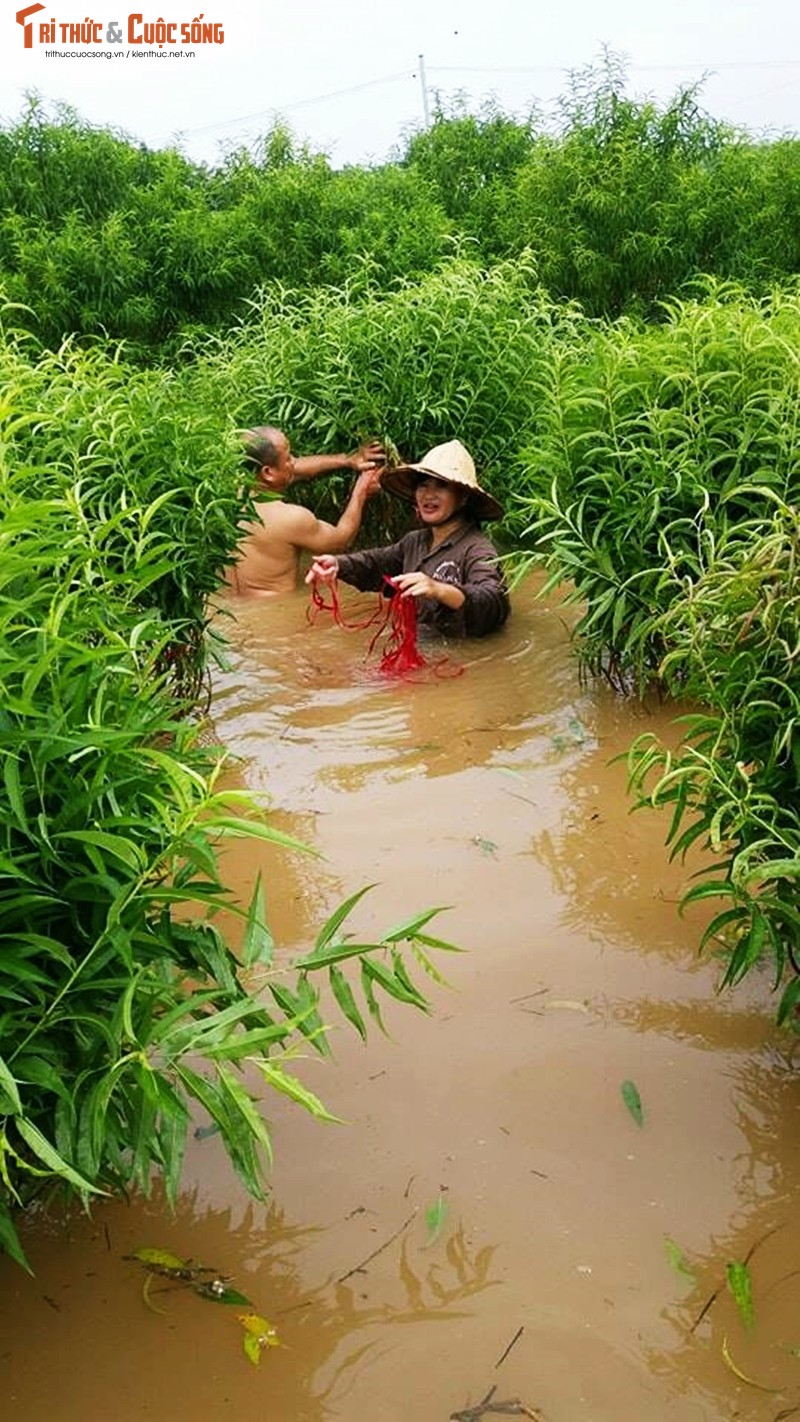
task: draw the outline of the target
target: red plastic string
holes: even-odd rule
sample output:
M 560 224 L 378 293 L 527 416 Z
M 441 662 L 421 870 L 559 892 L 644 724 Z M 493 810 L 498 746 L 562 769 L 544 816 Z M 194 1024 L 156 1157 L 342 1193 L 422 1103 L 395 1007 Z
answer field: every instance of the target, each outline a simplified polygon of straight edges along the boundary
M 388 596 L 379 595 L 373 611 L 366 617 L 357 621 L 345 621 L 335 582 L 330 585 L 330 602 L 326 601 L 317 583 L 311 585 L 311 604 L 307 611 L 307 620 L 313 625 L 320 612 L 330 613 L 336 626 L 346 631 L 362 630 L 376 626 L 368 647 L 367 658 L 371 656 L 388 624 L 389 630 L 378 668 L 379 672 L 386 677 L 400 679 L 411 679 L 416 671 L 428 667 L 437 676 L 456 676 L 462 674 L 464 668 L 450 663 L 448 658 L 444 657 L 431 664 L 419 650 L 417 643 L 417 605 L 415 599 L 392 595 L 396 586 L 391 578 L 383 577 L 389 591 Z
M 429 664 L 417 647 L 417 607 L 415 598 L 392 597 L 390 604 L 390 631 L 380 659 L 379 670 L 385 676 L 402 679 L 415 670 Z M 373 636 L 368 652 L 370 656 L 382 629 Z
M 377 621 L 381 622 L 378 632 L 382 630 L 389 618 L 390 609 L 383 598 L 379 597 L 371 614 L 363 620 L 352 622 L 345 621 L 342 611 L 336 583 L 329 584 L 331 601 L 327 603 L 316 582 L 311 585 L 311 604 L 307 611 L 307 619 L 312 626 L 320 612 L 330 612 L 335 625 L 345 631 L 362 630 L 371 626 Z

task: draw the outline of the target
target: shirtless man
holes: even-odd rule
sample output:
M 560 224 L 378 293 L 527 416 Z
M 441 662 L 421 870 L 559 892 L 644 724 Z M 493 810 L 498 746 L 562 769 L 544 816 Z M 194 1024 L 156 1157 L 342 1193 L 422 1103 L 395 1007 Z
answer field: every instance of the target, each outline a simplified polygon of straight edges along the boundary
M 286 435 L 272 427 L 257 427 L 245 433 L 246 456 L 256 471 L 259 487 L 281 495 L 294 483 L 348 467 L 359 474 L 344 510 L 335 526 L 319 519 L 307 508 L 275 498 L 256 504 L 257 518 L 243 527 L 244 535 L 236 564 L 227 570 L 227 585 L 236 595 L 251 597 L 266 597 L 291 591 L 296 587 L 300 550 L 314 554 L 344 552 L 358 534 L 367 499 L 378 490 L 385 457 L 381 446 L 374 442 L 349 455 L 316 455 L 294 458 Z

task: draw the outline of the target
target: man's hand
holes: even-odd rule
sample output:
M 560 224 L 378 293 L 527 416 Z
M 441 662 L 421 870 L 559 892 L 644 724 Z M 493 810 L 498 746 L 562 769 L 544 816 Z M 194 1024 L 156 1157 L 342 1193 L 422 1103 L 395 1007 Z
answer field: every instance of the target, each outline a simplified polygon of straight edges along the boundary
M 386 463 L 386 453 L 382 444 L 378 441 L 371 441 L 361 446 L 349 457 L 350 467 L 358 473 L 377 468 L 382 469 Z
M 361 472 L 355 482 L 353 492 L 365 498 L 369 498 L 381 491 L 382 466 L 371 465 Z

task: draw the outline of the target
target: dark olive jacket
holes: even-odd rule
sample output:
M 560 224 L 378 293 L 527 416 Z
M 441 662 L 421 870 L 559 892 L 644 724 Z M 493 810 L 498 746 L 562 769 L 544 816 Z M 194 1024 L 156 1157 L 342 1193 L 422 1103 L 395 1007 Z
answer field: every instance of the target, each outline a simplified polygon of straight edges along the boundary
M 384 591 L 384 576 L 392 577 L 404 572 L 423 572 L 433 579 L 458 586 L 465 595 L 464 606 L 454 611 L 431 598 L 421 597 L 416 600 L 419 627 L 453 637 L 484 636 L 501 628 L 509 615 L 510 605 L 508 591 L 495 547 L 473 522 L 462 524 L 435 549 L 431 550 L 432 532 L 426 528 L 411 532 L 395 543 L 385 547 L 341 555 L 338 559 L 340 579 L 364 591 Z

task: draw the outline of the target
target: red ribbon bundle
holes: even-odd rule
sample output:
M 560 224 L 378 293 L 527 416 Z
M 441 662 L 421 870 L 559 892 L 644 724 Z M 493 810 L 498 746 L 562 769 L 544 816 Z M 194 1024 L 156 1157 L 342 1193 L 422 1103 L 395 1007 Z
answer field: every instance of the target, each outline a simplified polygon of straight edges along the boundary
M 335 582 L 330 585 L 331 601 L 327 603 L 315 582 L 311 589 L 311 605 L 307 614 L 309 622 L 313 623 L 320 612 L 331 612 L 335 625 L 346 631 L 362 630 L 376 625 L 366 656 L 371 656 L 379 639 L 388 627 L 388 633 L 378 668 L 380 673 L 388 678 L 409 679 L 417 670 L 430 666 L 435 674 L 441 676 L 455 676 L 463 673 L 463 667 L 450 667 L 446 657 L 432 664 L 420 652 L 417 643 L 417 606 L 414 597 L 394 596 L 395 584 L 391 578 L 383 577 L 389 593 L 385 596 L 379 595 L 376 606 L 367 618 L 354 622 L 345 622 Z

